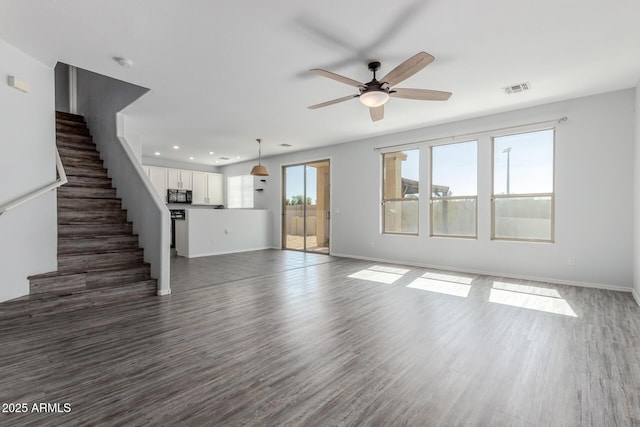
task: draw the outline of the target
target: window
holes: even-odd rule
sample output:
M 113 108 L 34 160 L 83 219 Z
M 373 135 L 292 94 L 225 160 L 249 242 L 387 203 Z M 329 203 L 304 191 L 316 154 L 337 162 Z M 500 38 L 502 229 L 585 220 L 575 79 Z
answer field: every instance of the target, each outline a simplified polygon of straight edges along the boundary
M 382 191 L 383 219 L 383 233 L 418 235 L 418 229 L 419 163 L 419 149 L 402 151 L 382 154 L 383 166 L 383 187 Z
M 554 128 L 540 131 L 497 137 L 493 138 L 493 160 L 492 239 L 553 242 L 554 230 Z
M 431 215 L 431 236 L 438 236 L 477 238 L 477 141 L 464 142 L 431 147 L 431 197 L 430 201 Z
M 227 206 L 229 208 L 254 208 L 254 200 L 253 196 L 254 192 L 254 177 L 250 175 L 245 175 L 241 176 L 228 177 Z

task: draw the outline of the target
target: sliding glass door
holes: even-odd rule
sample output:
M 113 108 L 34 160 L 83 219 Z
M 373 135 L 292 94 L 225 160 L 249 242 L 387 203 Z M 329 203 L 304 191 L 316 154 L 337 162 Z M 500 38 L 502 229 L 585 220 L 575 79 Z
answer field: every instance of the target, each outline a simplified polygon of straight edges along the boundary
M 330 218 L 330 188 L 329 159 L 283 167 L 283 236 L 282 247 L 286 249 L 323 253 L 329 254 Z

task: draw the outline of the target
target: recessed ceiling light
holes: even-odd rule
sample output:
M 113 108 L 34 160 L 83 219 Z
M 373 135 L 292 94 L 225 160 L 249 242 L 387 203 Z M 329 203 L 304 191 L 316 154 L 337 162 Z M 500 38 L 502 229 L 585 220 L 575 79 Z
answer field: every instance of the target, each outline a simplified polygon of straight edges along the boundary
M 157 156 L 158 156 L 162 153 L 158 152 L 153 153 Z
M 189 157 L 190 160 L 194 160 L 194 157 L 190 156 L 192 157 Z
M 213 151 L 209 151 L 209 154 L 212 155 L 215 153 Z
M 218 160 L 215 161 L 216 165 L 217 164 L 221 162 Z
M 179 146 L 178 145 L 174 145 L 173 148 L 174 150 L 178 150 L 179 148 Z
M 239 159 L 240 159 L 240 156 L 237 156 L 234 158 Z

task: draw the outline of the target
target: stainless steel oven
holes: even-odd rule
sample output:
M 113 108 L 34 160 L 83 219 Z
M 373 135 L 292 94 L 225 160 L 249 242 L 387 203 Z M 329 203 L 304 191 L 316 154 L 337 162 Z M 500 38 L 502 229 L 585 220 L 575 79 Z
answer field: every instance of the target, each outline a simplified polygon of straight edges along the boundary
M 175 220 L 186 220 L 186 213 L 184 209 L 170 209 L 171 223 L 171 247 L 172 249 L 176 247 L 175 242 L 176 233 L 175 228 Z

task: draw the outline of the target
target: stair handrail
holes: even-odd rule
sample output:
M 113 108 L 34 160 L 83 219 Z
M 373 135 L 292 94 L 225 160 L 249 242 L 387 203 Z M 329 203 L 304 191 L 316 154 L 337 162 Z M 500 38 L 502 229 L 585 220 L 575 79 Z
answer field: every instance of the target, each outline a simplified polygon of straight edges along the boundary
M 6 212 L 29 201 L 38 197 L 43 194 L 58 188 L 68 182 L 66 173 L 57 148 L 56 149 L 56 163 L 57 177 L 56 181 L 52 183 L 39 188 L 32 191 L 3 205 L 0 206 L 0 216 Z

